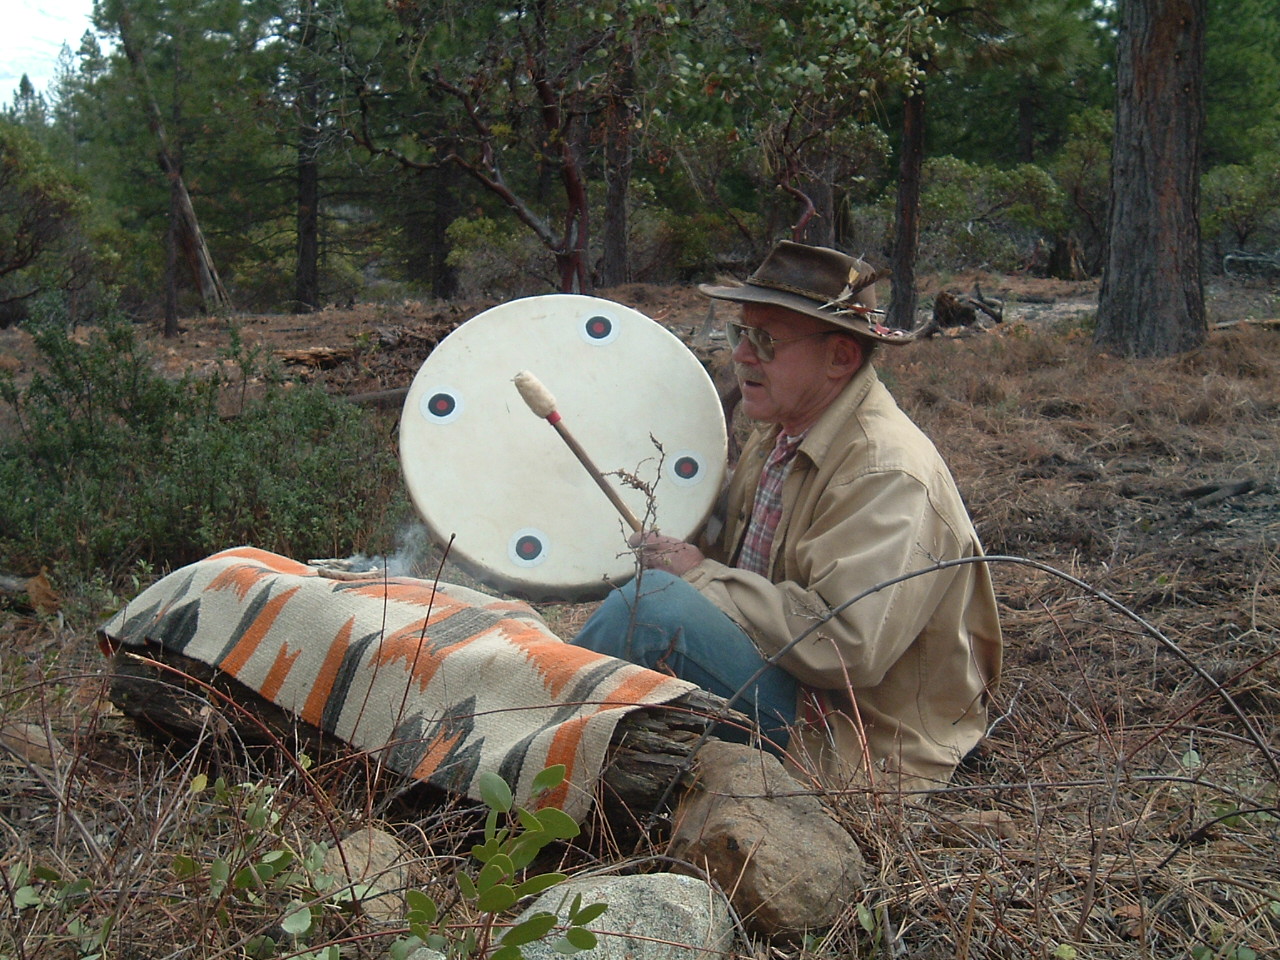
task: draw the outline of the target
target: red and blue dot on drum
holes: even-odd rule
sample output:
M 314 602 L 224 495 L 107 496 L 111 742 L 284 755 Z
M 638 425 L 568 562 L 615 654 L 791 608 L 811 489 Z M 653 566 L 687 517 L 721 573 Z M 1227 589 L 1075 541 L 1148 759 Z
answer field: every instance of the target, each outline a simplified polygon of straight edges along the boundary
M 527 369 L 554 395 L 562 420 L 635 515 L 667 535 L 686 538 L 704 523 L 724 478 L 727 438 L 721 405 L 707 372 L 681 341 L 662 326 L 629 307 L 591 296 L 552 295 L 512 301 L 475 316 L 441 342 L 420 368 L 409 391 L 401 418 L 400 444 L 407 489 L 417 511 L 439 544 L 453 539 L 450 557 L 481 580 L 511 595 L 532 599 L 592 600 L 635 573 L 626 540 L 631 533 L 607 498 L 552 427 L 526 407 L 512 379 Z

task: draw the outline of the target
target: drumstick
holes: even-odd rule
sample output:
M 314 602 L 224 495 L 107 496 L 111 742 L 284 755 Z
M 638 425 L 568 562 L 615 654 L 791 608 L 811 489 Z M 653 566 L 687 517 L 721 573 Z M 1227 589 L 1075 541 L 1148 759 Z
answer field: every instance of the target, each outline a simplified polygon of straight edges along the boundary
M 622 517 L 635 532 L 642 532 L 642 524 L 622 500 L 564 424 L 561 414 L 557 411 L 554 397 L 534 374 L 528 371 L 522 371 L 515 376 L 513 381 L 529 408 L 539 417 L 548 421 L 556 430 L 595 482 L 606 495 Z

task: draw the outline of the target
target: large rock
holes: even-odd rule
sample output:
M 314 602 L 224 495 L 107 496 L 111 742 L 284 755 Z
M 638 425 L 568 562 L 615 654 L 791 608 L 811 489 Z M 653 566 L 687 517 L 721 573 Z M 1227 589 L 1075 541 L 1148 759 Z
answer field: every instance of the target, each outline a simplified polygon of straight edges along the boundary
M 608 911 L 585 926 L 598 936 L 597 947 L 574 955 L 581 960 L 702 960 L 729 955 L 735 931 L 725 898 L 703 880 L 683 875 L 662 873 L 645 875 L 574 878 L 547 891 L 519 916 L 517 924 L 537 912 L 552 912 L 565 919 L 576 895 L 581 894 L 582 904 L 607 903 Z M 555 932 L 544 940 L 521 947 L 526 960 L 564 960 L 552 947 L 559 935 Z
M 408 882 L 408 854 L 406 848 L 392 835 L 374 828 L 364 828 L 346 837 L 326 854 L 323 871 L 343 885 L 352 884 L 350 899 L 359 902 L 362 910 L 374 920 L 388 922 L 402 919 L 405 911 L 403 892 Z
M 862 884 L 863 858 L 852 838 L 813 796 L 794 796 L 801 788 L 773 755 L 742 745 L 710 741 L 698 753 L 696 784 L 680 806 L 670 846 L 672 855 L 704 871 L 729 894 L 734 908 L 749 930 L 772 938 L 791 939 L 807 931 L 829 927 L 845 907 L 858 897 Z

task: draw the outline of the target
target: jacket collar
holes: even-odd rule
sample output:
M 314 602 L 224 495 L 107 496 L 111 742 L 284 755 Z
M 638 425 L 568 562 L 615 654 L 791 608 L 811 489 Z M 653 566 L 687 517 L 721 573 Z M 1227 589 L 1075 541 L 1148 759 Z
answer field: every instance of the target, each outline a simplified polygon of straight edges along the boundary
M 814 424 L 806 433 L 799 450 L 815 463 L 820 462 L 831 446 L 843 432 L 844 424 L 863 402 L 873 387 L 880 382 L 872 363 L 866 363 L 857 371 L 844 388 L 822 413 Z M 773 439 L 776 440 L 778 428 L 773 429 Z

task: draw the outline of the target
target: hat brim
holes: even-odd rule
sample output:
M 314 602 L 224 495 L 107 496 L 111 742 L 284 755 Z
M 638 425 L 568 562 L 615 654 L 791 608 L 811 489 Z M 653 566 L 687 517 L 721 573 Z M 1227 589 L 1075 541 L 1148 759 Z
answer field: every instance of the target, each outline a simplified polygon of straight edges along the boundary
M 862 313 L 855 310 L 836 311 L 805 297 L 784 291 L 747 283 L 727 285 L 699 284 L 697 289 L 704 295 L 716 299 L 742 303 L 760 303 L 776 305 L 826 322 L 860 336 L 886 343 L 903 344 L 915 341 L 918 332 L 894 329 L 881 324 L 874 313 Z

